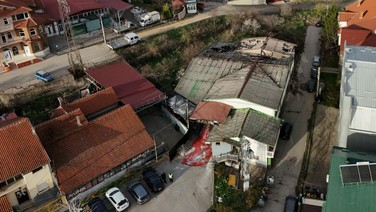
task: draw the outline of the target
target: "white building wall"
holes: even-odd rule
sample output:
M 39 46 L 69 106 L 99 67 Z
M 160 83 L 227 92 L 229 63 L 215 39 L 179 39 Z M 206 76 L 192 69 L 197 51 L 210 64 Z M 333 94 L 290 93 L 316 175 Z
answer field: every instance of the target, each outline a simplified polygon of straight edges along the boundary
M 245 137 L 250 143 L 251 150 L 254 152 L 254 157 L 255 158 L 251 159 L 251 163 L 257 165 L 265 167 L 267 167 L 267 151 L 268 149 L 266 144 L 262 143 L 248 137 Z
M 27 174 L 23 176 L 26 183 L 26 185 L 29 195 L 30 199 L 32 199 L 39 194 L 49 189 L 54 187 L 51 172 L 50 166 L 48 164 L 44 166 L 43 167 L 43 168 L 34 173 L 30 172 Z M 41 189 L 45 189 L 43 190 L 41 192 Z
M 223 103 L 227 104 L 231 106 L 235 109 L 239 109 L 250 108 L 254 110 L 265 114 L 270 116 L 275 117 L 276 113 L 277 112 L 273 109 L 257 104 L 247 101 L 241 99 L 233 98 L 229 98 L 227 99 L 209 99 L 208 101 L 220 102 Z
M 225 142 L 215 142 L 217 143 L 213 143 L 211 144 L 212 150 L 212 156 L 219 156 L 223 154 L 225 154 L 231 152 L 232 148 L 232 145 Z
M 347 26 L 347 22 L 341 21 L 343 22 L 338 22 L 339 26 L 339 28 L 342 28 Z

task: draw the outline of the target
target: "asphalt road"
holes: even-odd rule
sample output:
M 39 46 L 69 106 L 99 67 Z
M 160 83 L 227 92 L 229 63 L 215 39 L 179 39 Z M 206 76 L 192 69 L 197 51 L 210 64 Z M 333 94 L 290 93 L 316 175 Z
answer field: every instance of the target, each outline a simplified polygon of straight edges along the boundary
M 301 90 L 301 93 L 296 94 L 295 96 L 290 92 L 286 101 L 285 102 L 285 108 L 282 117 L 285 121 L 293 124 L 293 130 L 289 140 L 279 140 L 272 168 L 268 170 L 268 175 L 274 176 L 275 182 L 271 187 L 271 191 L 263 211 L 268 212 L 280 212 L 284 210 L 285 198 L 289 195 L 295 195 L 295 191 L 300 173 L 304 152 L 306 147 L 307 133 L 307 128 L 308 120 L 311 116 L 314 100 L 314 93 L 309 93 L 305 90 Z M 304 51 L 298 69 L 298 73 L 300 81 L 299 83 L 306 83 L 310 78 L 310 69 L 312 65 L 312 57 L 319 54 L 319 40 L 321 28 L 310 26 L 306 34 Z

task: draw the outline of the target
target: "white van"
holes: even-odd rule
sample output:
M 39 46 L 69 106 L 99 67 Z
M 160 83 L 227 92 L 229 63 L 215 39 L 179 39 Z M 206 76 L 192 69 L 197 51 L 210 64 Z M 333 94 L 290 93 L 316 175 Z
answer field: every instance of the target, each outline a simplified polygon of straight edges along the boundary
M 132 32 L 128 33 L 124 35 L 124 39 L 127 43 L 127 45 L 132 45 L 137 44 L 140 40 L 140 39 L 136 33 Z

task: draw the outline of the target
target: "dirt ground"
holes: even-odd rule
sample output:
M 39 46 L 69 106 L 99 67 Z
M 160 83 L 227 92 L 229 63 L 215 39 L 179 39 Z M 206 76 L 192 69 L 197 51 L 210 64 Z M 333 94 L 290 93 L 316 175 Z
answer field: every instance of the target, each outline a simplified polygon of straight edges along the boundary
M 328 175 L 332 148 L 334 145 L 338 145 L 338 120 L 339 110 L 336 108 L 318 105 L 316 115 L 314 131 L 312 144 L 307 176 L 305 184 L 320 188 L 321 191 L 326 191 L 326 185 L 327 187 L 326 178 L 327 173 Z

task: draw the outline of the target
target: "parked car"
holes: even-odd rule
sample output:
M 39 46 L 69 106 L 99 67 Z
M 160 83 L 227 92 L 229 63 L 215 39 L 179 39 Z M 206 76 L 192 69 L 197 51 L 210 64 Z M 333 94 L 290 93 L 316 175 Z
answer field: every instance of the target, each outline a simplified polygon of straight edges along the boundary
M 110 188 L 105 194 L 105 195 L 109 200 L 114 207 L 115 207 L 116 211 L 123 211 L 127 208 L 129 207 L 129 202 L 128 200 L 119 189 L 120 188 L 114 187 L 112 188 Z
M 310 92 L 315 92 L 316 90 L 316 85 L 317 81 L 313 79 L 312 79 L 308 81 L 307 86 L 307 91 Z
M 141 172 L 142 177 L 153 192 L 159 192 L 163 190 L 164 188 L 164 184 L 161 179 L 159 175 L 153 168 L 150 167 L 146 169 Z
M 92 212 L 108 212 L 107 208 L 106 208 L 104 203 L 100 198 L 96 197 L 92 199 L 88 202 L 88 205 Z
M 134 181 L 128 185 L 128 189 L 131 194 L 135 199 L 138 205 L 139 204 L 143 204 L 149 201 L 150 200 L 150 196 L 148 192 L 142 184 L 138 181 Z
M 284 124 L 283 122 L 280 132 L 280 138 L 285 139 L 289 139 L 293 128 L 292 124 L 291 124 L 287 122 L 285 122 Z
M 311 70 L 311 78 L 313 79 L 317 79 L 318 73 L 318 68 L 316 67 L 312 67 Z
M 36 72 L 34 76 L 38 79 L 43 81 L 46 82 L 50 82 L 54 80 L 54 78 L 49 72 L 42 70 L 40 70 Z
M 291 196 L 287 196 L 285 202 L 284 212 L 296 212 L 298 208 L 298 201 L 297 197 L 293 196 L 289 195 Z
M 319 67 L 321 63 L 321 58 L 318 56 L 314 56 L 312 61 L 312 65 L 315 67 Z

